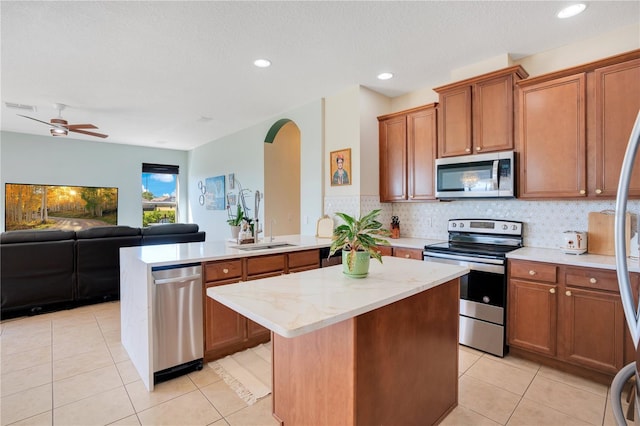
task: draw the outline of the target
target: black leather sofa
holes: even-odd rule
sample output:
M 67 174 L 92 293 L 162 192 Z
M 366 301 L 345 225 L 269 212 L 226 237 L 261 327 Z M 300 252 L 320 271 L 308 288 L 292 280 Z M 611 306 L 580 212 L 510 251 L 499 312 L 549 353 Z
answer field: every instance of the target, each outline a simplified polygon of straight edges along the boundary
M 58 310 L 87 304 L 119 299 L 120 283 L 119 248 L 144 245 L 195 242 L 205 241 L 206 234 L 195 224 L 163 224 L 141 229 L 125 226 L 95 227 L 80 231 L 15 231 L 5 232 L 0 235 L 0 315 L 2 319 L 23 315 Z

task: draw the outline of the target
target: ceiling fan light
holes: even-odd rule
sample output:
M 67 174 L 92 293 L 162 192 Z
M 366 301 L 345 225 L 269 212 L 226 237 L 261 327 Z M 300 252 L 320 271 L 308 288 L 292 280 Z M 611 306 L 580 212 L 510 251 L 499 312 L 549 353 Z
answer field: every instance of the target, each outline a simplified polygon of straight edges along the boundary
M 67 130 L 59 128 L 54 128 L 49 130 L 52 136 L 64 136 L 68 134 Z

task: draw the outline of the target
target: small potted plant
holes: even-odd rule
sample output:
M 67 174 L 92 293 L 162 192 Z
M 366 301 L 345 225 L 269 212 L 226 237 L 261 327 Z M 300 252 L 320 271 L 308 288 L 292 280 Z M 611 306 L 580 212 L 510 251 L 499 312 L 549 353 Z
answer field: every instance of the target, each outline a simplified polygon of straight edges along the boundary
M 329 256 L 333 255 L 337 251 L 342 249 L 342 254 L 343 272 L 347 275 L 353 277 L 365 277 L 368 273 L 370 258 L 373 257 L 382 263 L 382 258 L 380 253 L 377 249 L 377 245 L 390 245 L 388 241 L 379 237 L 386 237 L 390 236 L 390 232 L 386 229 L 382 228 L 382 224 L 377 219 L 381 209 L 376 209 L 361 217 L 357 220 L 353 217 L 344 213 L 336 213 L 344 222 L 334 230 Z
M 244 214 L 240 202 L 237 205 L 237 210 L 235 215 L 230 214 L 230 207 L 228 210 L 229 219 L 227 221 L 231 228 L 231 234 L 233 238 L 237 240 L 242 223 L 244 218 Z

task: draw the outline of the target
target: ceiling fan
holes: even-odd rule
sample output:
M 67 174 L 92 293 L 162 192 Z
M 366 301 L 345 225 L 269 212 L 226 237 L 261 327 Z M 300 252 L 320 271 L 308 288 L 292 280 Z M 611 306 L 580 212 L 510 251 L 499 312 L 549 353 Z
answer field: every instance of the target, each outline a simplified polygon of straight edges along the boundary
M 63 104 L 57 103 L 53 105 L 58 111 L 59 113 L 57 118 L 52 118 L 49 123 L 35 118 L 19 114 L 17 115 L 51 126 L 50 132 L 52 136 L 64 136 L 68 134 L 68 132 L 73 132 L 107 139 L 108 135 L 89 131 L 83 129 L 95 129 L 99 128 L 92 124 L 69 124 L 66 120 L 62 118 L 61 113 L 67 106 Z

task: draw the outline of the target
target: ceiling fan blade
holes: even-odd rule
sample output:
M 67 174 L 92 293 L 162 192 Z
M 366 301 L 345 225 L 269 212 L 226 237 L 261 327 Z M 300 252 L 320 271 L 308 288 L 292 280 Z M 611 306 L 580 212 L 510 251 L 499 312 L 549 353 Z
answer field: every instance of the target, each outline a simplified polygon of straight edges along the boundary
M 69 128 L 68 130 L 71 132 L 79 133 L 102 138 L 106 138 L 109 136 L 105 134 L 104 134 L 86 131 L 85 130 L 73 129 Z
M 74 129 L 95 129 L 99 128 L 92 124 L 70 124 L 66 126 L 69 130 Z
M 56 127 L 56 126 L 51 124 L 51 123 L 43 121 L 38 119 L 23 115 L 19 114 L 16 114 L 19 116 L 36 121 L 47 125 L 52 127 Z

